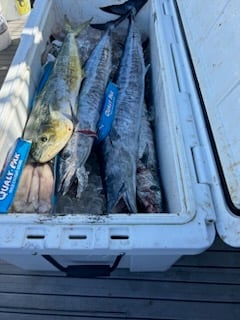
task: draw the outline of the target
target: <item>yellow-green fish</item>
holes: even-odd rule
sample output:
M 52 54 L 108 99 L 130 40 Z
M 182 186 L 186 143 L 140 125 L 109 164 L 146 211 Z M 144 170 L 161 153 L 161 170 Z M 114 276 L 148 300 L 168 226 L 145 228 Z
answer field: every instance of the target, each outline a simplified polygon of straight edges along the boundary
M 74 125 L 73 120 L 77 110 L 77 98 L 81 83 L 84 77 L 84 72 L 82 68 L 77 45 L 75 38 L 78 33 L 90 23 L 90 20 L 80 25 L 78 29 L 73 31 L 68 22 L 66 28 L 67 33 L 64 40 L 60 51 L 58 55 L 52 71 L 43 89 L 36 99 L 36 102 L 30 115 L 24 133 L 24 138 L 28 140 L 32 141 L 32 147 L 30 152 L 33 159 L 38 162 L 44 163 L 50 160 L 66 145 L 72 134 Z

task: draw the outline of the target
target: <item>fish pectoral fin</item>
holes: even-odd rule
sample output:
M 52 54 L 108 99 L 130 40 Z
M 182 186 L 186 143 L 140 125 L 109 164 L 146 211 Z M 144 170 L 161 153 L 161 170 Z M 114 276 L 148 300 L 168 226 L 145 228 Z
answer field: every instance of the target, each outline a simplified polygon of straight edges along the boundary
M 71 119 L 73 123 L 74 127 L 76 127 L 76 126 L 79 121 L 75 112 L 74 111 L 75 108 L 71 103 L 70 101 L 71 116 Z

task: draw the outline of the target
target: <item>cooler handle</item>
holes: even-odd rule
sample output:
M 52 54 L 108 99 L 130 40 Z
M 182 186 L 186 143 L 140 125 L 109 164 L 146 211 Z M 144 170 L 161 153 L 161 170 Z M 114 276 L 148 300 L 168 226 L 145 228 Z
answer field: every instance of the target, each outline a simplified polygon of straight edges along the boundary
M 66 267 L 63 266 L 55 260 L 52 256 L 48 255 L 42 255 L 42 257 L 59 270 L 65 273 L 67 277 L 84 278 L 93 278 L 105 276 L 110 276 L 112 272 L 116 269 L 120 262 L 124 254 L 119 254 L 116 258 L 112 266 L 106 265 L 70 265 Z

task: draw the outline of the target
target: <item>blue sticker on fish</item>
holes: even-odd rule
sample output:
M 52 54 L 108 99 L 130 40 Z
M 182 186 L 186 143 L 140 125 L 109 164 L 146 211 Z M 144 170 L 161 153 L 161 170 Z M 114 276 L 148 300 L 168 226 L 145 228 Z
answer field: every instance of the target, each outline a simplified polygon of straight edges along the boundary
M 106 138 L 109 133 L 111 129 L 115 113 L 116 102 L 118 94 L 118 88 L 113 82 L 109 82 L 109 83 L 106 90 L 101 114 L 97 127 L 97 138 L 96 142 L 99 143 Z
M 14 199 L 15 193 L 16 193 L 20 177 L 23 169 L 28 158 L 31 146 L 31 142 L 21 139 L 23 138 L 17 138 L 15 145 L 10 151 L 5 162 L 4 167 L 0 176 L 0 213 L 7 213 Z

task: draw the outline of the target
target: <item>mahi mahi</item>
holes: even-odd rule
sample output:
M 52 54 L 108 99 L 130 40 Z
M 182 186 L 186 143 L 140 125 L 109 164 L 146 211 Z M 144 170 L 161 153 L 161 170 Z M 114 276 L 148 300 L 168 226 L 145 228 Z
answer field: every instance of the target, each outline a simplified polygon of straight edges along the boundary
M 71 138 L 60 154 L 59 164 L 58 191 L 63 195 L 67 193 L 74 181 L 77 181 L 77 191 L 76 196 L 80 198 L 82 191 L 86 188 L 88 179 L 88 174 L 85 169 L 85 164 L 90 154 L 94 140 L 96 137 L 97 125 L 102 107 L 102 101 L 112 68 L 112 32 L 117 25 L 125 19 L 125 15 L 115 20 L 102 25 L 93 25 L 96 27 L 106 29 L 103 35 L 91 53 L 84 67 L 85 77 L 80 92 L 78 106 L 77 123 L 75 129 Z
M 84 73 L 82 68 L 75 37 L 79 32 L 89 24 L 89 20 L 83 24 L 74 32 L 67 21 L 66 26 L 67 35 L 66 35 L 60 51 L 58 55 L 52 71 L 43 89 L 37 98 L 28 120 L 24 133 L 24 138 L 28 140 L 32 141 L 31 156 L 37 162 L 44 163 L 52 159 L 66 144 L 72 134 L 74 125 L 73 124 L 74 114 L 76 117 L 77 107 L 77 98 L 81 83 L 84 77 Z
M 117 84 L 119 88 L 118 97 L 116 104 L 115 116 L 110 134 L 104 141 L 102 145 L 102 149 L 105 175 L 105 181 L 107 201 L 107 210 L 109 213 L 118 212 L 133 213 L 137 212 L 136 197 L 136 165 L 138 153 L 138 147 L 141 118 L 143 109 L 146 67 L 145 67 L 143 51 L 140 32 L 134 20 L 134 9 L 130 16 L 128 34 L 125 42 L 125 46 L 119 69 L 119 73 L 117 79 Z

